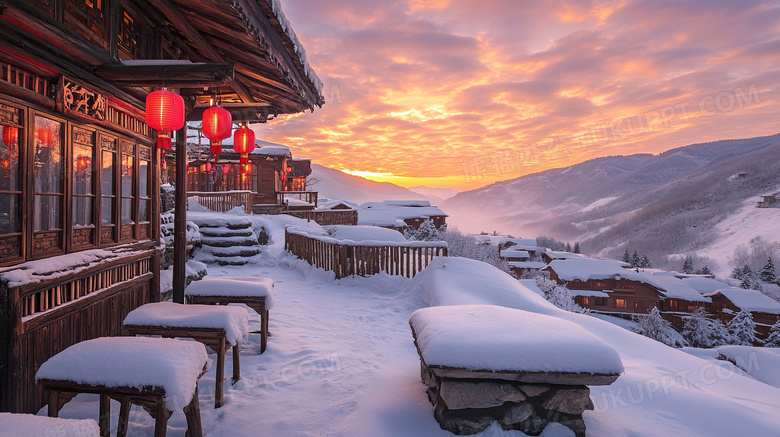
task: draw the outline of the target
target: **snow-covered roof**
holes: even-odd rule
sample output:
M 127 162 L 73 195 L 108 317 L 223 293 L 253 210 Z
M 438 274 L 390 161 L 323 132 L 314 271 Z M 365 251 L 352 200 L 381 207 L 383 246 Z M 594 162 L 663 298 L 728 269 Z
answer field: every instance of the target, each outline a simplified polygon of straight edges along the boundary
M 525 250 L 516 250 L 515 248 L 516 246 L 511 247 L 513 248 L 502 250 L 500 252 L 500 257 L 505 258 L 530 258 L 529 252 Z
M 588 257 L 582 254 L 570 253 L 572 252 L 558 251 L 546 250 L 544 253 L 549 257 L 554 260 L 577 259 L 583 259 Z
M 513 243 L 519 246 L 536 246 L 536 239 L 532 238 L 505 238 L 500 241 L 499 245 L 504 245 L 509 243 Z
M 367 202 L 362 204 L 358 212 L 358 224 L 365 225 L 388 227 L 406 227 L 404 220 L 417 218 L 426 219 L 436 216 L 448 217 L 442 210 L 435 206 L 430 206 L 429 202 L 413 202 L 424 206 L 398 206 L 399 201 L 386 201 L 384 202 Z
M 255 148 L 250 155 L 279 156 L 283 156 L 293 158 L 289 146 L 257 139 L 255 141 Z M 192 147 L 197 147 L 197 131 L 192 129 L 196 129 L 200 127 L 201 122 L 190 122 L 189 138 L 188 143 L 195 145 Z M 222 141 L 222 148 L 223 152 L 235 153 L 233 149 L 233 136 Z M 200 145 L 207 146 L 210 144 L 210 140 L 202 135 Z
M 701 296 L 699 292 L 687 285 L 680 279 L 673 276 L 656 275 L 648 272 L 638 272 L 624 268 L 622 262 L 610 260 L 584 259 L 570 259 L 566 260 L 553 260 L 549 265 L 549 269 L 553 270 L 562 281 L 582 281 L 606 279 L 625 279 L 647 284 L 657 288 L 664 297 L 682 299 L 690 301 L 709 302 L 710 300 Z
M 359 205 L 356 203 L 338 199 L 318 199 L 318 209 L 331 209 L 336 206 L 343 205 L 353 209 L 358 209 Z
M 460 305 L 425 308 L 413 312 L 410 319 L 422 357 L 427 365 L 463 368 L 471 370 L 620 374 L 624 369 L 621 360 L 616 350 L 607 343 L 576 324 L 560 318 L 506 307 L 487 305 Z
M 728 284 L 709 277 L 699 276 L 693 277 L 684 277 L 681 279 L 685 284 L 703 294 L 710 293 L 723 288 L 729 288 Z
M 328 226 L 326 228 L 330 236 L 341 241 L 351 241 L 355 242 L 374 241 L 407 242 L 406 238 L 399 232 L 395 230 L 382 227 L 356 225 L 358 226 L 338 225 Z
M 761 312 L 773 314 L 780 314 L 780 303 L 758 291 L 738 288 L 725 288 L 703 295 L 709 297 L 718 295 L 722 295 L 734 304 L 738 309 L 754 312 Z
M 540 262 L 524 261 L 526 262 L 508 262 L 509 267 L 513 268 L 530 269 L 540 269 L 546 266 L 546 263 Z
M 585 290 L 570 290 L 570 295 L 573 296 L 599 297 L 609 297 L 609 294 L 603 291 Z M 605 291 L 611 291 L 610 289 Z

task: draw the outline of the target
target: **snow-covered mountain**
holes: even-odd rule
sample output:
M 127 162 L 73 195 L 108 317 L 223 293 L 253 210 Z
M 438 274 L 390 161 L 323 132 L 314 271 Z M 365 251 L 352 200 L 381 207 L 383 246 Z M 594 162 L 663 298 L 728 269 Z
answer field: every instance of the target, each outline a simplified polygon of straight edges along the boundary
M 456 195 L 458 191 L 448 188 L 431 188 L 424 186 L 415 186 L 408 189 L 420 194 L 433 198 L 441 199 L 442 202 Z
M 441 204 L 441 198 L 428 196 L 410 190 L 391 183 L 373 181 L 360 177 L 347 174 L 340 171 L 312 163 L 312 173 L 308 182 L 309 190 L 318 191 L 320 198 L 336 199 L 345 200 L 360 204 L 370 201 L 401 200 L 426 200 L 434 204 Z
M 706 247 L 716 236 L 714 226 L 744 206 L 750 199 L 757 200 L 759 195 L 780 189 L 780 134 L 771 136 L 739 140 L 728 140 L 691 145 L 670 150 L 659 155 L 643 154 L 597 158 L 566 168 L 554 169 L 494 184 L 472 191 L 460 193 L 442 204 L 442 208 L 450 214 L 449 223 L 468 231 L 501 231 L 523 236 L 549 235 L 562 240 L 580 240 L 584 251 L 617 258 L 627 248 L 649 254 L 683 253 Z M 780 209 L 773 210 L 780 221 Z

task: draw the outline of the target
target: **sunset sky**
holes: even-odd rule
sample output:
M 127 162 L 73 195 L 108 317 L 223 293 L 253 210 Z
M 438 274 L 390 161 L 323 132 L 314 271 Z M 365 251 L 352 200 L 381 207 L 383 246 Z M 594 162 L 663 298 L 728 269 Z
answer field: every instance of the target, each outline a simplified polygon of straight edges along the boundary
M 312 158 L 315 163 L 406 186 L 448 187 L 465 190 L 551 168 L 561 167 L 599 156 L 659 152 L 697 142 L 780 133 L 780 2 L 743 0 L 649 1 L 462 0 L 282 0 L 284 10 L 306 51 L 308 59 L 323 81 L 326 104 L 320 110 L 273 121 L 256 129 L 260 138 L 290 145 L 295 156 Z

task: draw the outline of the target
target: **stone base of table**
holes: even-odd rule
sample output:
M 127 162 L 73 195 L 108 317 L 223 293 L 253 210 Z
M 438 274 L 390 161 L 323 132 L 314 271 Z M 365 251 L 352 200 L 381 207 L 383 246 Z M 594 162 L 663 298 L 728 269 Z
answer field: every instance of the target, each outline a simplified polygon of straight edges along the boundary
M 486 377 L 489 372 L 479 372 L 479 377 L 468 378 L 468 369 L 438 368 L 428 367 L 421 359 L 421 378 L 427 386 L 428 397 L 434 407 L 434 416 L 442 428 L 456 434 L 474 434 L 484 431 L 495 420 L 504 430 L 518 430 L 532 436 L 539 435 L 549 423 L 557 422 L 571 429 L 577 437 L 585 437 L 585 424 L 581 413 L 594 408 L 589 396 L 590 392 L 586 384 L 574 384 L 575 374 L 518 373 L 500 372 L 494 380 Z M 599 375 L 603 381 L 616 379 L 618 375 Z M 442 377 L 443 374 L 459 374 L 458 378 Z M 526 376 L 535 382 L 521 382 Z M 587 373 L 584 377 L 594 376 Z M 566 380 L 565 385 L 559 383 Z

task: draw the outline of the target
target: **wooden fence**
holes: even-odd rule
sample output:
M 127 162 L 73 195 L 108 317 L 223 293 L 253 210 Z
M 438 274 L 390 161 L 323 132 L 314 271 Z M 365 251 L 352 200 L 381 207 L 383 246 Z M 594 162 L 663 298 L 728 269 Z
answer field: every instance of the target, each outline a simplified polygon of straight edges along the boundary
M 357 225 L 358 221 L 358 210 L 349 209 L 347 210 L 322 210 L 300 211 L 285 211 L 285 214 L 304 219 L 310 221 L 314 221 L 323 226 L 334 225 Z
M 445 242 L 414 242 L 398 243 L 388 242 L 384 245 L 360 245 L 356 243 L 348 243 L 339 241 L 332 238 L 309 235 L 302 231 L 292 231 L 288 228 L 285 232 L 285 249 L 316 267 L 335 272 L 337 279 L 355 275 L 366 276 L 384 272 L 390 275 L 395 275 L 412 278 L 427 266 L 435 256 L 447 256 L 448 250 Z
M 252 214 L 252 192 L 248 190 L 238 190 L 234 191 L 208 192 L 188 191 L 187 197 L 196 197 L 199 204 L 214 212 L 225 212 L 237 207 L 243 207 L 248 214 Z
M 313 205 L 317 208 L 318 202 L 318 192 L 312 191 L 280 191 L 276 193 L 277 199 L 277 204 L 285 204 L 285 198 L 289 196 L 297 196 L 298 199 Z

